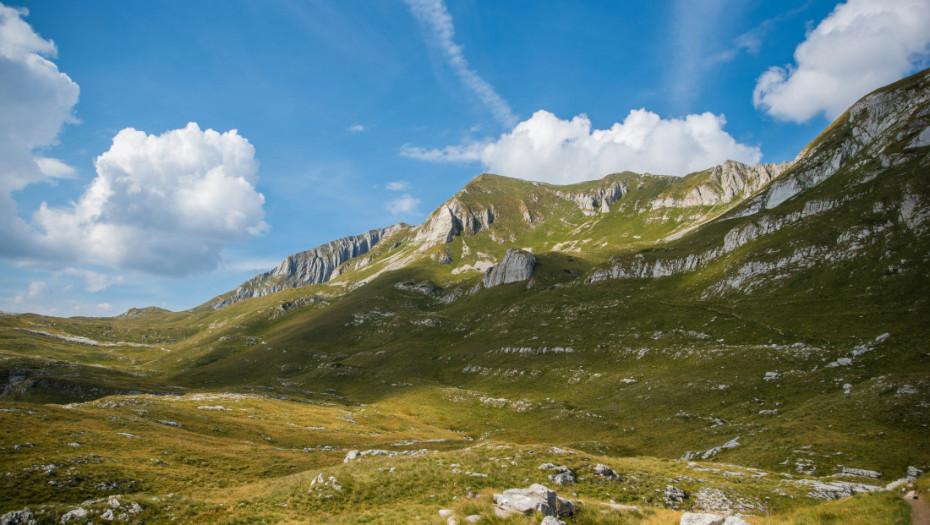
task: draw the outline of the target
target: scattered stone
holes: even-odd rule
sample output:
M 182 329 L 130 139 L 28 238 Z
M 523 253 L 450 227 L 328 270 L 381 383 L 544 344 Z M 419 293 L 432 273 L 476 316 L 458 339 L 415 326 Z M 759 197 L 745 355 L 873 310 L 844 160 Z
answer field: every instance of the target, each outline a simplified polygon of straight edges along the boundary
M 82 519 L 88 515 L 88 510 L 82 507 L 77 508 L 72 510 L 61 516 L 60 523 L 64 524 L 74 519 Z
M 359 457 L 360 453 L 359 450 L 350 450 L 347 454 L 344 459 L 344 463 L 348 463 Z
M 908 492 L 903 496 L 907 499 L 914 499 L 914 500 L 918 499 L 918 495 L 917 491 L 912 490 Z
M 674 509 L 678 509 L 678 504 L 682 502 L 687 498 L 687 494 L 681 489 L 672 485 L 668 485 L 664 491 L 665 501 L 666 505 Z
M 115 517 L 112 509 L 107 509 L 101 514 L 100 518 L 106 521 L 112 521 Z
M 179 423 L 174 421 L 164 420 L 157 420 L 155 421 L 161 424 L 178 428 L 184 428 L 182 427 L 184 426 Z
M 495 494 L 494 499 L 496 506 L 495 512 L 502 517 L 506 517 L 513 513 L 528 514 L 536 512 L 549 516 L 565 516 L 574 514 L 575 506 L 571 501 L 557 496 L 555 492 L 539 484 L 533 484 L 527 489 L 513 489 L 505 490 L 503 494 Z
M 550 474 L 549 477 L 550 481 L 560 485 L 567 483 L 575 483 L 576 479 L 573 473 L 569 471 L 570 472 L 561 472 L 554 474 Z
M 112 495 L 108 497 L 107 505 L 110 507 L 115 509 L 121 507 L 121 503 L 116 495 Z
M 880 335 L 875 338 L 875 342 L 882 342 L 891 337 L 890 333 L 885 333 Z
M 543 463 L 537 470 L 556 470 L 557 472 L 548 476 L 550 480 L 560 485 L 567 483 L 574 483 L 576 479 L 574 472 L 566 466 L 557 466 L 551 463 Z
M 723 445 L 716 447 L 714 447 L 703 453 L 702 458 L 704 459 L 708 459 L 714 456 L 723 450 L 730 449 L 734 448 L 740 445 L 739 440 L 739 435 Z
M 844 467 L 840 473 L 836 476 L 848 476 L 865 477 L 873 479 L 881 479 L 883 473 L 876 471 L 863 469 L 853 468 L 848 468 Z
M 452 510 L 448 509 L 440 509 L 438 512 L 439 516 L 445 518 L 452 516 L 454 513 Z
M 622 477 L 614 471 L 608 467 L 602 464 L 597 464 L 594 469 L 596 474 L 608 479 L 609 480 L 613 480 L 620 481 Z
M 34 519 L 34 515 L 28 507 L 21 510 L 8 512 L 0 516 L 0 525 L 34 525 L 37 523 Z
M 546 516 L 540 523 L 540 525 L 566 525 L 566 522 L 559 520 L 552 516 Z
M 801 485 L 806 485 L 810 487 L 809 497 L 818 499 L 829 500 L 833 500 L 851 496 L 858 494 L 883 490 L 883 488 L 878 486 L 851 482 L 837 481 L 826 483 L 815 480 L 810 480 L 800 479 L 792 482 Z
M 136 515 L 142 512 L 143 509 L 140 504 L 136 503 L 137 502 L 132 502 L 129 506 L 128 513 L 131 515 Z
M 916 482 L 918 478 L 924 474 L 924 471 L 910 465 L 907 469 L 907 475 L 908 481 L 912 482 Z
M 481 516 L 479 515 L 470 515 L 465 518 L 466 523 L 476 523 L 481 520 Z

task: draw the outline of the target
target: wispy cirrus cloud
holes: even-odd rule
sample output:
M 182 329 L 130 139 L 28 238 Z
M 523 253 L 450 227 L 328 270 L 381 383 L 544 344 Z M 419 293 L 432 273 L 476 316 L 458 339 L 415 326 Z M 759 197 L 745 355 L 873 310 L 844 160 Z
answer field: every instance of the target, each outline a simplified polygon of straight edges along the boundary
M 489 83 L 482 78 L 470 65 L 465 57 L 463 46 L 455 42 L 454 37 L 455 30 L 452 18 L 443 0 L 405 0 L 408 6 L 416 18 L 428 28 L 437 45 L 442 51 L 452 69 L 466 87 L 475 94 L 478 98 L 491 112 L 496 120 L 505 127 L 512 127 L 517 123 L 518 119 L 507 101 L 502 98 Z

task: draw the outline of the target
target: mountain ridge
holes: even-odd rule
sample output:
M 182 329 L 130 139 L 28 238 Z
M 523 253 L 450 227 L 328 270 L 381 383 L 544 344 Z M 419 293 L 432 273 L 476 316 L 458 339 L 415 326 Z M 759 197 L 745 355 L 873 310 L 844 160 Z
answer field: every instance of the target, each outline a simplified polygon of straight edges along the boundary
M 930 71 L 924 71 L 866 97 L 822 133 L 784 170 L 730 164 L 681 178 L 623 173 L 565 187 L 484 174 L 474 179 L 419 226 L 402 226 L 331 269 L 330 279 L 236 301 L 224 307 L 172 312 L 151 308 L 112 318 L 54 318 L 31 314 L 0 315 L 0 454 L 6 475 L 0 477 L 0 512 L 28 508 L 56 523 L 81 504 L 90 516 L 113 516 L 109 495 L 141 505 L 143 520 L 386 523 L 429 521 L 440 509 L 495 522 L 493 494 L 534 483 L 548 484 L 576 501 L 579 513 L 566 520 L 578 524 L 678 522 L 682 511 L 752 514 L 750 521 L 896 523 L 907 518 L 906 505 L 894 490 L 909 483 L 929 487 L 930 445 L 927 430 L 930 401 L 930 205 L 930 149 L 923 139 L 930 128 Z M 659 199 L 690 200 L 694 207 L 652 206 Z M 725 168 L 747 179 L 722 189 Z M 283 262 L 279 275 L 262 282 L 270 288 L 292 271 Z

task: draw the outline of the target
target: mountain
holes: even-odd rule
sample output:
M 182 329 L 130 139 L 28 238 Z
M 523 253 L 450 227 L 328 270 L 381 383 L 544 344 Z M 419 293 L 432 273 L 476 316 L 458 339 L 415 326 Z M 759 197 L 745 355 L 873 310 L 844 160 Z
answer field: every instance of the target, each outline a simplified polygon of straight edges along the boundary
M 409 226 L 401 223 L 384 228 L 372 230 L 360 235 L 342 238 L 303 252 L 289 256 L 272 270 L 256 276 L 233 291 L 211 301 L 211 308 L 218 309 L 248 298 L 259 297 L 286 289 L 326 282 L 346 269 L 341 266 L 348 261 L 366 254 L 380 241 Z
M 731 162 L 680 178 L 625 172 L 565 187 L 483 174 L 441 205 L 420 226 L 396 225 L 290 256 L 280 266 L 189 312 L 141 309 L 113 319 L 53 318 L 28 314 L 0 316 L 0 455 L 6 476 L 0 476 L 1 512 L 24 510 L 58 521 L 77 507 L 102 518 L 108 508 L 154 522 L 333 521 L 345 523 L 435 521 L 440 508 L 492 522 L 520 522 L 494 517 L 494 494 L 540 482 L 576 502 L 572 523 L 677 522 L 683 510 L 764 515 L 774 522 L 897 523 L 908 512 L 906 502 L 883 488 L 896 480 L 927 487 L 930 386 L 930 282 L 926 277 L 930 261 L 930 70 L 868 94 L 828 127 L 790 163 L 750 166 Z

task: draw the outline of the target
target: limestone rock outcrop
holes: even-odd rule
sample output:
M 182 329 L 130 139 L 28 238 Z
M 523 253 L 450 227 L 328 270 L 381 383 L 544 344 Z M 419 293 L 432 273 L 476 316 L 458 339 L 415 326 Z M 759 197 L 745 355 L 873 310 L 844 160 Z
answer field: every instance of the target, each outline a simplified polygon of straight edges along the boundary
M 494 211 L 490 208 L 473 210 L 456 196 L 434 211 L 423 225 L 419 226 L 414 242 L 421 242 L 426 246 L 449 243 L 455 237 L 464 234 L 473 235 L 487 230 L 494 221 L 495 217 Z
M 573 192 L 571 193 L 559 191 L 555 194 L 562 198 L 576 203 L 581 210 L 587 215 L 593 215 L 597 213 L 609 213 L 612 205 L 628 192 L 627 185 L 621 181 L 612 184 L 604 188 L 599 188 L 586 192 Z
M 669 196 L 652 201 L 651 209 L 668 208 L 680 208 L 698 206 L 711 206 L 728 203 L 741 196 L 751 195 L 778 177 L 791 166 L 791 162 L 749 165 L 730 160 L 712 168 L 706 181 L 691 190 L 681 198 Z
M 216 310 L 247 298 L 260 297 L 289 288 L 295 288 L 312 284 L 323 283 L 338 275 L 337 270 L 343 263 L 367 253 L 382 240 L 409 226 L 401 223 L 384 228 L 372 230 L 360 235 L 341 238 L 315 248 L 289 256 L 273 269 L 254 277 L 229 294 L 220 298 L 210 305 Z
M 509 249 L 501 262 L 487 271 L 482 281 L 482 285 L 486 288 L 489 288 L 500 285 L 527 280 L 532 274 L 535 267 L 536 259 L 532 253 L 524 250 Z

